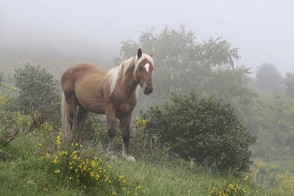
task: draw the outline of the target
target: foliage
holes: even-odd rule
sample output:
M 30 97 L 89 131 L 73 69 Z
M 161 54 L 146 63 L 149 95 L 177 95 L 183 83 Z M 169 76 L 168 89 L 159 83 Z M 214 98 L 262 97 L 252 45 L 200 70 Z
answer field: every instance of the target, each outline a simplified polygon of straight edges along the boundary
M 0 88 L 2 86 L 3 74 L 4 73 L 0 72 Z
M 259 67 L 258 68 L 256 74 L 257 83 L 258 87 L 265 90 L 269 90 L 274 92 L 278 91 L 281 87 L 282 81 L 282 77 L 280 73 L 278 71 L 275 65 L 270 64 L 266 63 L 267 64 L 263 64 Z
M 293 193 L 294 187 L 294 174 L 290 172 L 282 172 L 284 173 L 277 174 L 276 177 L 276 181 L 280 182 L 279 183 L 279 187 L 284 190 L 288 192 L 292 191 Z
M 221 100 L 211 96 L 205 97 L 201 97 L 193 91 L 187 96 L 173 94 L 163 106 L 154 106 L 149 109 L 146 114 L 150 120 L 147 130 L 153 135 L 157 135 L 161 146 L 167 148 L 172 152 L 185 159 L 191 158 L 202 164 L 215 167 L 221 170 L 225 170 L 248 171 L 250 164 L 250 159 L 251 153 L 248 147 L 255 142 L 255 137 L 249 134 L 234 114 L 234 109 L 228 104 L 224 104 Z
M 11 103 L 12 98 L 8 96 L 0 96 L 0 143 L 0 147 L 3 147 L 7 145 L 12 141 L 19 135 L 17 134 L 24 134 L 31 126 L 32 122 L 30 116 L 26 115 L 23 115 L 19 112 L 11 112 L 6 110 L 7 105 Z
M 244 66 L 235 66 L 235 62 L 239 60 L 240 56 L 237 48 L 233 48 L 230 43 L 222 38 L 211 38 L 205 41 L 198 41 L 193 31 L 189 30 L 184 26 L 180 26 L 178 29 L 174 29 L 166 27 L 160 33 L 156 33 L 153 28 L 141 33 L 138 44 L 130 39 L 122 43 L 121 50 L 122 58 L 127 58 L 134 55 L 138 46 L 141 46 L 145 52 L 153 51 L 154 55 L 155 68 L 153 80 L 154 84 L 154 91 L 152 96 L 156 97 L 156 101 L 165 99 L 173 92 L 186 93 L 195 88 L 198 92 L 205 93 L 213 93 L 230 101 L 235 98 L 235 96 L 247 99 L 251 97 L 249 90 L 245 85 L 249 73 L 249 69 Z M 150 102 L 150 98 L 146 99 L 142 97 L 144 103 Z
M 106 125 L 105 116 L 98 115 L 96 114 L 90 113 L 83 126 L 79 131 L 78 136 L 79 139 L 83 141 L 87 141 L 89 145 L 90 144 L 94 144 L 97 148 L 99 146 L 101 150 L 108 142 L 107 128 Z
M 216 187 L 212 187 L 209 191 L 209 195 L 212 196 L 237 196 L 235 195 L 241 196 L 246 194 L 248 189 L 248 187 L 243 187 L 239 184 L 236 181 L 236 183 L 225 180 L 221 186 Z M 244 179 L 245 182 L 249 177 L 247 175 Z
M 14 79 L 15 77 L 15 85 L 19 90 L 19 95 L 15 101 L 15 105 L 17 106 L 17 110 L 25 114 L 31 115 L 37 123 L 41 124 L 46 121 L 58 125 L 59 119 L 59 102 L 60 97 L 53 76 L 40 66 L 33 66 L 28 64 L 23 68 L 19 68 L 15 70 Z
M 113 162 L 109 162 L 101 155 L 97 156 L 97 149 L 82 147 L 76 143 L 65 151 L 62 144 L 61 137 L 55 137 L 56 152 L 51 148 L 44 149 L 38 144 L 43 141 L 38 132 L 19 137 L 0 151 L 1 156 L 3 151 L 11 155 L 10 160 L 0 159 L 0 190 L 3 195 L 134 195 L 137 193 L 141 195 L 209 195 L 213 189 L 217 193 L 223 191 L 234 193 L 235 190 L 242 195 L 243 189 L 247 189 L 245 195 L 289 195 L 293 194 L 293 187 L 291 187 L 293 179 L 293 172 L 289 171 L 282 172 L 278 172 L 277 167 L 270 169 L 266 168 L 268 164 L 258 161 L 254 161 L 254 166 L 250 173 L 246 173 L 249 177 L 244 176 L 240 177 L 233 175 L 230 172 L 219 174 L 213 170 L 200 166 L 192 160 L 186 161 L 178 158 L 169 159 L 162 157 L 144 159 L 140 159 L 136 162 L 131 164 L 120 158 Z M 106 171 L 110 178 L 114 178 L 111 184 L 105 183 L 105 187 L 101 189 L 97 186 L 93 187 L 90 185 L 85 188 L 82 186 L 75 186 L 76 180 L 80 178 L 85 182 L 91 184 L 91 171 L 96 171 L 94 167 L 86 164 L 87 160 L 89 162 L 94 161 Z M 78 169 L 78 173 L 81 174 L 81 168 L 85 167 L 91 170 L 90 173 L 85 172 L 83 177 L 74 176 L 71 181 L 63 175 L 64 169 L 70 167 L 65 158 L 66 151 L 72 160 L 77 160 L 74 167 Z M 143 118 L 139 119 L 137 121 L 141 127 L 148 126 L 148 120 Z M 48 151 L 47 155 L 38 153 L 40 147 L 42 152 Z M 293 162 L 289 162 L 289 167 L 293 168 Z M 60 148 L 58 148 L 56 144 L 60 144 Z M 109 165 L 110 163 L 112 167 L 110 170 Z M 55 132 L 50 132 L 51 136 Z M 141 190 L 133 190 L 137 188 Z
M 52 133 L 54 133 L 54 129 L 52 124 L 45 122 L 39 123 L 35 120 L 36 118 L 35 114 L 27 115 L 22 113 L 18 111 L 9 111 L 8 109 L 10 104 L 12 104 L 12 98 L 9 96 L 0 96 L 0 110 L 1 108 L 0 115 L 0 147 L 4 147 L 17 138 L 25 135 L 32 132 L 36 131 L 42 135 L 49 147 L 53 146 L 52 145 Z
M 288 72 L 285 77 L 284 82 L 286 89 L 287 94 L 291 97 L 294 98 L 294 73 Z
M 82 190 L 87 191 L 92 190 L 96 190 L 110 194 L 111 193 L 113 195 L 119 193 L 137 194 L 143 187 L 133 180 L 126 179 L 125 175 L 121 175 L 115 176 L 111 173 L 112 165 L 107 163 L 102 157 L 93 157 L 88 154 L 83 153 L 82 149 L 84 145 L 77 143 L 72 143 L 71 147 L 67 146 L 62 146 L 61 132 L 56 136 L 56 141 L 57 151 L 55 155 L 51 157 L 51 163 L 50 171 L 54 172 L 57 177 L 67 182 L 71 187 L 77 187 Z
M 286 168 L 284 163 L 282 161 L 274 162 L 267 162 L 260 160 L 255 160 L 253 165 L 250 170 L 250 179 L 251 183 L 261 188 L 257 189 L 261 192 L 261 191 L 268 192 L 268 195 L 293 195 L 294 193 L 294 175 L 293 160 L 289 161 L 288 162 L 289 168 Z
M 286 103 L 279 101 L 267 101 L 263 99 L 259 99 L 253 106 L 251 110 L 251 115 L 247 125 L 257 136 L 257 140 L 256 144 L 253 149 L 254 156 L 262 158 L 269 160 L 290 159 L 294 157 L 294 131 L 293 133 L 294 124 L 293 120 L 294 116 L 294 105 L 290 103 Z

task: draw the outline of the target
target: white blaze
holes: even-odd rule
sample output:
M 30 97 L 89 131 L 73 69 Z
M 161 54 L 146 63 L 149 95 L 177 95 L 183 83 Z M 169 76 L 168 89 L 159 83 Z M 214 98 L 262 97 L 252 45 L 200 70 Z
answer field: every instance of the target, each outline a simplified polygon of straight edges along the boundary
M 147 72 L 149 72 L 149 68 L 150 66 L 148 62 L 146 65 L 145 63 L 145 66 L 143 67 L 145 67 Z

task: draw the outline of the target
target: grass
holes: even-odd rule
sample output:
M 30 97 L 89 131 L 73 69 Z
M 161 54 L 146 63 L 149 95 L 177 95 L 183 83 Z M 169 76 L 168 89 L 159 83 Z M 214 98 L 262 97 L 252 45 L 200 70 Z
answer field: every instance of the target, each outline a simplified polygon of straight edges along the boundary
M 212 174 L 206 173 L 202 170 L 201 172 L 200 168 L 197 173 L 195 169 L 189 169 L 186 165 L 166 163 L 164 162 L 161 163 L 143 160 L 140 160 L 135 163 L 130 164 L 124 161 L 117 161 L 116 166 L 117 171 L 127 174 L 127 176 L 132 176 L 142 182 L 143 187 L 143 195 L 207 195 L 209 185 L 208 181 L 214 181 L 214 178 L 211 177 Z
M 250 173 L 243 174 L 238 177 L 228 173 L 222 174 L 207 168 L 200 167 L 192 161 L 189 162 L 165 156 L 158 157 L 152 156 L 145 158 L 137 157 L 137 162 L 133 163 L 126 162 L 120 155 L 117 160 L 110 162 L 113 166 L 112 172 L 119 176 L 124 175 L 127 181 L 131 181 L 135 180 L 143 187 L 142 190 L 138 195 L 154 196 L 175 195 L 200 195 L 224 195 L 223 192 L 227 192 L 232 196 L 235 191 L 239 193 L 234 195 L 294 195 L 294 187 L 293 161 L 287 161 L 275 162 L 274 164 L 256 160 L 252 168 Z M 43 152 L 40 151 L 39 141 L 37 135 L 29 134 L 14 141 L 9 145 L 1 149 L 0 154 L 0 195 L 8 196 L 29 195 L 106 195 L 98 190 L 90 190 L 88 191 L 71 186 L 64 180 L 49 170 L 49 166 L 50 162 Z M 127 191 L 122 194 L 109 193 L 109 195 L 133 195 Z M 288 167 L 279 171 L 280 167 Z M 210 190 L 215 190 L 214 194 Z

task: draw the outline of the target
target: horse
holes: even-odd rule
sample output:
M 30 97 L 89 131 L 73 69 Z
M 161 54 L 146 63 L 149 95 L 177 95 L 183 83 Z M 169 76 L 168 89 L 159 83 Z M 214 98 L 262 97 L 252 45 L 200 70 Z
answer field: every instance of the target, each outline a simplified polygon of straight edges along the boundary
M 67 142 L 72 142 L 76 134 L 76 133 L 85 121 L 89 112 L 106 115 L 106 119 L 109 143 L 108 144 L 107 150 L 109 154 L 113 154 L 114 138 L 116 135 L 115 122 L 116 118 L 119 118 L 123 142 L 122 149 L 124 158 L 126 156 L 128 161 L 135 161 L 134 157 L 130 155 L 129 144 L 129 129 L 133 111 L 136 105 L 138 98 L 138 93 L 141 86 L 145 95 L 149 95 L 153 92 L 152 75 L 154 68 L 154 62 L 152 56 L 141 52 L 143 51 L 139 48 L 137 52 L 137 55 L 121 62 L 119 66 L 111 68 L 107 72 L 91 64 L 80 63 L 70 66 L 63 74 L 61 78 L 62 94 L 61 108 L 62 118 L 62 128 L 64 137 Z

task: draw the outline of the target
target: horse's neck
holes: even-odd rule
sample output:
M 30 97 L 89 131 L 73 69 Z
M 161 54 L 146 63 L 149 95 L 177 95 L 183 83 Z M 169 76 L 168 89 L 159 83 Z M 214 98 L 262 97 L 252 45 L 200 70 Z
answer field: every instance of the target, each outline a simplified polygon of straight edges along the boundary
M 137 93 L 137 85 L 139 85 L 135 82 L 133 77 L 134 75 L 135 64 L 132 63 L 128 66 L 124 65 L 126 70 L 124 70 L 122 69 L 117 81 L 115 90 L 117 95 L 118 93 L 120 98 L 124 97 L 128 99 L 133 95 L 136 95 Z
M 128 69 L 126 70 L 125 71 L 121 76 L 122 77 L 121 80 L 121 84 L 123 89 L 127 92 L 131 94 L 136 90 L 138 84 L 134 81 L 134 74 L 135 64 L 132 64 L 126 68 Z

